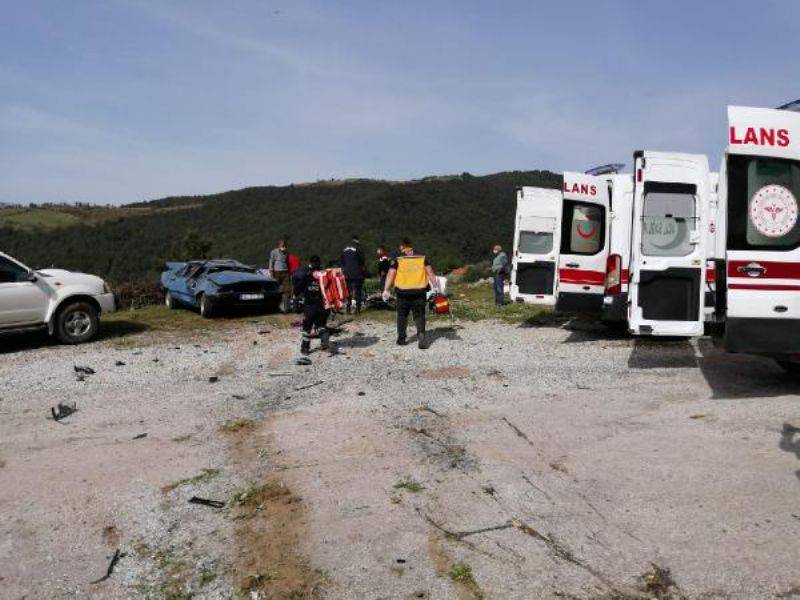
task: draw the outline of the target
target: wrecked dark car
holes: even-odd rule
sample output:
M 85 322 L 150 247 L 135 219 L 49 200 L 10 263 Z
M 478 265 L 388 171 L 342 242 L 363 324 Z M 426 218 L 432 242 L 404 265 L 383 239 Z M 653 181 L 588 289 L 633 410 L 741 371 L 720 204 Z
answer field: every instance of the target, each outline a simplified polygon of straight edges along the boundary
M 257 309 L 274 312 L 278 310 L 281 300 L 281 292 L 278 282 L 270 276 L 256 268 L 231 259 L 216 259 L 214 260 L 195 260 L 187 262 L 167 262 L 160 283 L 167 307 L 172 309 L 182 305 L 198 309 L 201 315 L 206 318 L 211 318 L 226 309 L 241 308 Z

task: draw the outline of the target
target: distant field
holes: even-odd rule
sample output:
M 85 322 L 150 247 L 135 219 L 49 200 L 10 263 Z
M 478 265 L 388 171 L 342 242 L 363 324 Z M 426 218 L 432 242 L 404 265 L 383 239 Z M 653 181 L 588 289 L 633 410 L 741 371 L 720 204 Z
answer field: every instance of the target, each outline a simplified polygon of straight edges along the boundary
M 0 225 L 9 225 L 15 228 L 28 231 L 37 230 L 52 230 L 82 223 L 93 225 L 106 222 L 159 213 L 185 210 L 197 207 L 198 203 L 175 206 L 161 207 L 33 207 L 18 208 L 4 207 L 0 209 Z

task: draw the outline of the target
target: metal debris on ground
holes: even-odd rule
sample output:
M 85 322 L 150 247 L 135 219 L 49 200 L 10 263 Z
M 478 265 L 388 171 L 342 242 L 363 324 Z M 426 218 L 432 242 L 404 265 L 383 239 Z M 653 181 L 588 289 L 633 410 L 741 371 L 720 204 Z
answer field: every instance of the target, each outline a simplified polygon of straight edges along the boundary
M 295 364 L 298 365 L 304 366 L 311 365 L 312 363 L 311 359 L 310 359 L 306 357 L 300 357 L 295 360 Z
M 86 366 L 82 366 L 74 365 L 74 371 L 77 373 L 85 375 L 90 375 L 95 374 L 95 370 L 90 367 Z
M 137 435 L 132 438 L 134 440 L 142 439 L 146 437 L 147 437 L 148 434 L 146 433 L 142 433 Z
M 109 564 L 106 574 L 102 577 L 96 580 L 91 582 L 91 584 L 97 584 L 109 579 L 113 572 L 117 564 L 122 557 L 126 556 L 126 554 L 121 552 L 119 548 L 117 548 Z
M 77 411 L 77 407 L 75 401 L 71 405 L 60 403 L 55 408 L 51 406 L 51 414 L 54 421 L 59 421 L 69 416 Z
M 211 376 L 208 378 L 208 382 L 210 383 L 214 383 L 218 382 L 219 378 L 216 376 Z
M 195 496 L 194 496 L 189 499 L 189 503 L 212 507 L 215 508 L 223 508 L 226 502 L 207 499 Z
M 311 388 L 324 383 L 322 380 L 316 382 L 302 386 L 295 388 L 295 391 L 305 390 L 306 389 Z
M 125 366 L 126 364 L 125 362 L 118 360 L 115 362 L 115 366 L 119 367 L 121 366 Z

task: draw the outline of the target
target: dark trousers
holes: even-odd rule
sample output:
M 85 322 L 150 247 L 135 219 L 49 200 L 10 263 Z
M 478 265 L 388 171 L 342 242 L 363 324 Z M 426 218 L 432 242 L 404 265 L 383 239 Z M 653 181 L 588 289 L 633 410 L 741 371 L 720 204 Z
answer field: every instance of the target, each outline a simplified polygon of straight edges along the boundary
M 322 333 L 326 328 L 329 315 L 329 311 L 325 309 L 322 305 L 316 304 L 313 304 L 304 306 L 303 331 L 303 340 L 309 340 L 313 328 L 317 327 L 318 333 Z
M 505 277 L 505 273 L 494 273 L 494 289 L 495 301 L 496 305 L 501 305 L 505 303 L 504 293 Z
M 425 333 L 426 321 L 426 299 L 425 294 L 410 296 L 405 296 L 398 294 L 396 303 L 397 317 L 397 328 L 398 338 L 406 338 L 407 334 L 408 319 L 409 313 L 413 313 L 414 321 L 418 335 L 422 335 Z
M 351 303 L 351 300 L 355 300 L 356 307 L 360 309 L 363 299 L 363 294 L 364 278 L 346 278 L 346 283 L 348 291 L 348 309 Z

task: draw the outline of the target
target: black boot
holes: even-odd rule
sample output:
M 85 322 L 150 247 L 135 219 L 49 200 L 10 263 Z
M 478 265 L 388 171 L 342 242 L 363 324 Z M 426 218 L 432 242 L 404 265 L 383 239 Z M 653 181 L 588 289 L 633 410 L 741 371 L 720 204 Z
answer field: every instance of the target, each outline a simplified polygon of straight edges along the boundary
M 319 330 L 319 335 L 321 343 L 321 350 L 328 350 L 330 346 L 330 335 L 329 331 L 325 328 Z
M 301 354 L 306 355 L 310 354 L 310 340 L 303 340 L 301 343 Z
M 424 333 L 419 333 L 418 336 L 418 348 L 421 349 L 428 349 L 430 344 L 427 335 Z
M 397 339 L 396 344 L 400 346 L 405 346 L 407 343 L 406 337 L 404 336 L 399 336 Z

